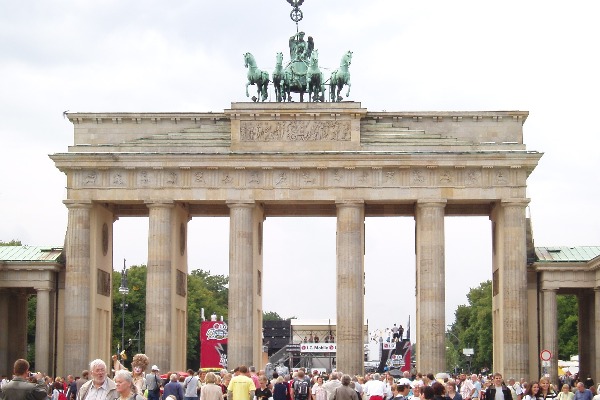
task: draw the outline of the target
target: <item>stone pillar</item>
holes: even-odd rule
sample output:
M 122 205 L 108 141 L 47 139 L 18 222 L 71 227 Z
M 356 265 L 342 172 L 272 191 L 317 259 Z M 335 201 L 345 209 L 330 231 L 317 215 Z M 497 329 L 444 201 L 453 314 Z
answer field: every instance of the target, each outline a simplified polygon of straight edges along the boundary
M 548 350 L 552 353 L 552 358 L 550 361 L 550 366 L 546 367 L 546 371 L 549 375 L 550 380 L 553 384 L 558 382 L 558 337 L 557 333 L 558 329 L 557 312 L 557 293 L 556 289 L 545 289 L 542 291 L 543 295 L 543 337 L 542 348 Z
M 336 303 L 337 307 L 337 332 L 336 336 L 337 344 L 336 366 L 338 370 L 354 374 L 362 374 L 364 369 L 364 334 L 363 330 L 364 322 L 364 201 L 359 201 L 337 202 L 337 235 L 336 239 L 337 255 L 336 269 L 337 281 Z
M 44 371 L 48 373 L 52 370 L 50 364 L 50 348 L 50 338 L 54 336 L 51 333 L 50 318 L 53 313 L 50 309 L 50 289 L 44 288 L 36 288 L 37 293 L 35 345 L 35 366 L 37 371 Z
M 238 202 L 227 202 L 230 209 L 230 247 L 229 272 L 228 333 L 228 367 L 233 368 L 240 365 L 251 365 L 254 359 L 253 342 L 253 335 L 248 333 L 254 331 L 254 306 L 253 302 L 254 296 L 254 270 L 253 266 L 254 258 L 253 250 L 254 246 L 253 240 L 254 236 L 253 227 L 253 213 L 256 206 L 253 202 L 246 203 Z
M 592 361 L 594 370 L 592 372 L 592 376 L 597 377 L 600 375 L 600 288 L 596 287 L 594 290 L 594 301 L 595 305 L 594 310 L 594 329 L 595 333 L 594 338 L 593 350 L 594 357 Z
M 416 328 L 417 332 L 416 351 L 417 370 L 422 371 L 433 372 L 446 370 L 445 327 L 445 256 L 444 221 L 446 200 L 438 200 L 426 200 L 417 202 L 415 211 L 416 229 L 416 300 L 417 315 Z
M 148 203 L 149 213 L 148 258 L 146 293 L 145 351 L 152 363 L 157 365 L 161 370 L 171 370 L 171 343 L 173 339 L 171 335 L 172 292 L 173 288 L 172 280 L 171 251 L 171 217 L 174 206 L 172 202 L 157 203 Z M 186 338 L 179 338 L 180 341 Z
M 11 365 L 11 361 L 8 357 L 9 343 L 8 329 L 0 329 L 0 375 L 8 376 L 12 376 L 13 369 Z M 9 291 L 4 289 L 0 289 L 0 326 L 5 327 L 9 325 Z
M 586 377 L 591 376 L 591 371 L 592 361 L 591 354 L 596 347 L 592 345 L 591 336 L 593 333 L 591 323 L 591 318 L 595 318 L 594 314 L 590 312 L 594 304 L 595 299 L 592 301 L 589 291 L 583 289 L 578 296 L 579 309 L 578 316 L 579 350 L 579 373 L 581 377 Z
M 27 358 L 27 345 L 28 309 L 27 304 L 29 296 L 26 291 L 21 289 L 11 291 L 11 296 L 9 302 L 9 318 L 11 329 L 8 330 L 8 358 L 11 365 L 11 375 L 12 373 L 12 365 L 14 361 L 20 358 Z
M 86 368 L 91 361 L 89 357 L 90 319 L 90 301 L 92 288 L 90 286 L 90 220 L 91 202 L 86 203 L 70 201 L 63 201 L 68 209 L 68 225 L 65 246 L 66 269 L 64 294 L 65 298 L 65 321 L 63 357 L 65 371 L 80 371 Z
M 501 323 L 501 336 L 498 341 L 502 349 L 502 361 L 497 369 L 505 376 L 529 378 L 528 358 L 523 356 L 528 354 L 528 331 L 522 328 L 527 326 L 527 299 L 526 292 L 527 286 L 526 225 L 525 209 L 529 201 L 528 199 L 515 199 L 511 200 L 502 200 L 498 211 L 500 215 L 497 221 L 501 226 L 496 231 L 498 245 L 495 251 L 500 253 L 498 271 L 499 293 L 501 297 L 499 319 L 493 323 Z M 496 359 L 493 363 L 496 367 Z M 493 343 L 497 341 L 496 336 Z

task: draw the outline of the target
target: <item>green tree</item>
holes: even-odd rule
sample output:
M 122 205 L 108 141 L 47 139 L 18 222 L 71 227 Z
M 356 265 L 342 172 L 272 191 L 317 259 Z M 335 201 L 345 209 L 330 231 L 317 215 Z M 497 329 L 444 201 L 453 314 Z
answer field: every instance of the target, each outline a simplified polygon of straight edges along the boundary
M 13 239 L 8 242 L 3 242 L 5 241 L 0 240 L 0 246 L 22 246 L 22 244 L 20 240 L 17 240 Z
M 267 311 L 269 312 L 263 312 L 263 321 L 283 321 L 284 319 L 278 313 L 271 311 Z
M 558 352 L 559 352 L 558 357 L 562 360 L 569 360 L 572 355 L 578 354 L 578 303 L 577 296 L 573 295 L 558 295 L 557 300 L 558 338 L 559 343 Z
M 468 305 L 460 305 L 455 312 L 455 322 L 450 327 L 449 332 L 453 334 L 457 338 L 450 342 L 456 345 L 447 347 L 453 347 L 455 353 L 462 353 L 462 348 L 473 348 L 474 354 L 470 360 L 463 356 L 456 354 L 451 358 L 447 356 L 447 362 L 456 362 L 459 357 L 462 358 L 462 365 L 465 370 L 469 368 L 468 362 L 471 362 L 471 371 L 479 371 L 484 367 L 491 367 L 493 355 L 492 328 L 492 282 L 489 280 L 482 283 L 476 288 L 472 288 L 467 295 Z M 447 364 L 448 370 L 453 370 L 456 365 Z

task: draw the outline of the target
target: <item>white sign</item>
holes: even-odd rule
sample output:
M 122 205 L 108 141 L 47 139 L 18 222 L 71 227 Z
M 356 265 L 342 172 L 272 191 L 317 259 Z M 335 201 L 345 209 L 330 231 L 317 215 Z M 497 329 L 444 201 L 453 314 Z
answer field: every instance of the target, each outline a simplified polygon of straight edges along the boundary
M 383 350 L 392 350 L 396 348 L 396 342 L 388 343 L 389 342 L 384 342 L 383 345 Z
M 540 355 L 540 359 L 543 361 L 548 361 L 552 358 L 552 354 L 549 350 L 545 349 L 541 351 Z
M 300 343 L 300 352 L 311 353 L 335 353 L 337 349 L 336 343 Z
M 551 366 L 551 362 L 549 361 L 544 360 L 543 362 L 542 360 L 542 367 L 549 367 Z

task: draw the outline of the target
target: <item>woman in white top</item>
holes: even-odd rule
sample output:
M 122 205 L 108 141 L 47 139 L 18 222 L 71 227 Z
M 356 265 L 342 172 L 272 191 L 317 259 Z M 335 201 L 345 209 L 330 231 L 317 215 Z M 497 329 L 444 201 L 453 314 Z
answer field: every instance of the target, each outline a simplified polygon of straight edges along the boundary
M 323 377 L 318 375 L 316 383 L 313 385 L 312 390 L 312 400 L 327 400 L 327 392 L 323 387 Z
M 557 396 L 557 400 L 573 400 L 574 398 L 574 393 L 571 392 L 571 387 L 567 384 L 563 384 L 561 391 Z

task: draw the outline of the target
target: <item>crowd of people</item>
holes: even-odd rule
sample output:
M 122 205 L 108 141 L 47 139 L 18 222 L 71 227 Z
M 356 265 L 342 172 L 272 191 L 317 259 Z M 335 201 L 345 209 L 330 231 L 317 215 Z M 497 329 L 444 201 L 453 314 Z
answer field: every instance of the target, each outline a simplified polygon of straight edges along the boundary
M 545 376 L 534 382 L 517 381 L 513 378 L 505 379 L 498 373 L 489 376 L 460 374 L 435 378 L 432 374 L 411 374 L 407 371 L 398 379 L 386 372 L 382 374 L 351 375 L 335 371 L 328 375 L 322 374 L 317 370 L 307 372 L 302 368 L 291 374 L 280 375 L 274 370 L 268 376 L 264 370 L 257 371 L 254 367 L 240 366 L 231 371 L 210 372 L 189 370 L 184 374 L 173 372 L 161 375 L 158 365 L 152 365 L 148 374 L 148 357 L 140 353 L 134 357 L 131 373 L 117 359 L 113 359 L 111 370 L 101 359 L 93 360 L 80 377 L 68 376 L 66 380 L 59 377 L 54 379 L 29 371 L 29 363 L 23 359 L 15 361 L 12 380 L 3 376 L 0 388 L 0 400 L 242 400 L 555 400 L 600 400 L 600 394 L 591 379 L 570 381 L 558 386 L 554 385 Z

